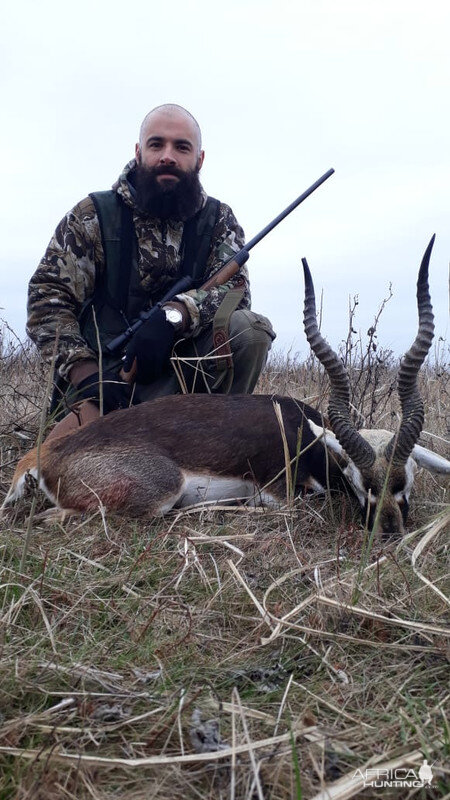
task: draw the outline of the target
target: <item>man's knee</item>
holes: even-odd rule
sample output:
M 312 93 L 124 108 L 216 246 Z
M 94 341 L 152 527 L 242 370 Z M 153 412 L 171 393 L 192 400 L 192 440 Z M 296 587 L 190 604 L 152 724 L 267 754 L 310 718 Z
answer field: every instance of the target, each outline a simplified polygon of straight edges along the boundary
M 233 361 L 233 378 L 230 393 L 238 393 L 247 394 L 253 392 L 260 374 L 266 363 L 269 350 L 275 335 L 271 323 L 266 317 L 247 310 L 237 310 L 231 315 L 229 327 L 229 338 Z
M 264 316 L 245 309 L 241 309 L 233 312 L 230 318 L 229 327 L 229 335 L 230 345 L 233 353 L 250 349 L 265 350 L 267 353 L 276 335 L 268 318 Z

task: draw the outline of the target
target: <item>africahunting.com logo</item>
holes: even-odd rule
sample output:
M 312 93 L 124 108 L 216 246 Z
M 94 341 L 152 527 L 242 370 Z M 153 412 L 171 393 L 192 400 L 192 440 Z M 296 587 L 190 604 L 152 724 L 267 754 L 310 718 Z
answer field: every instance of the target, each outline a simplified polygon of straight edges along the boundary
M 410 768 L 368 768 L 363 771 L 359 769 L 354 772 L 353 779 L 362 781 L 364 787 L 381 788 L 423 788 L 432 786 L 433 775 L 431 766 L 428 764 L 427 759 L 424 759 L 422 764 L 418 770 Z

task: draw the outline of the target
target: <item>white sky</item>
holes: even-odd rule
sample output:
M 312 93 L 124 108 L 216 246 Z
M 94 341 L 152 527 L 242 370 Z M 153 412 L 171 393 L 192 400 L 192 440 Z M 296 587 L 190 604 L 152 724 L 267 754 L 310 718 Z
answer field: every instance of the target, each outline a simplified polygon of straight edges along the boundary
M 3 122 L 0 133 L 4 181 L 0 201 L 0 315 L 23 336 L 27 284 L 62 214 L 91 191 L 109 188 L 133 153 L 140 122 L 149 109 L 163 102 L 176 102 L 190 109 L 201 125 L 206 156 L 201 179 L 207 191 L 232 206 L 249 239 L 331 166 L 337 173 L 253 251 L 249 264 L 255 310 L 270 316 L 278 333 L 277 347 L 305 356 L 307 351 L 301 320 L 303 284 L 300 257 L 307 256 L 318 293 L 324 288 L 323 332 L 334 347 L 347 336 L 349 295 L 359 294 L 357 325 L 365 333 L 392 281 L 394 296 L 380 319 L 379 344 L 400 353 L 410 344 L 416 333 L 415 283 L 420 260 L 432 233 L 438 234 L 431 262 L 431 288 L 437 335 L 448 338 L 448 266 L 450 257 L 449 182 L 450 171 L 449 48 L 450 4 L 441 0 L 245 0 L 174 0 L 170 2 L 94 0 L 66 3 L 59 0 L 18 0 L 2 13 L 0 52 Z

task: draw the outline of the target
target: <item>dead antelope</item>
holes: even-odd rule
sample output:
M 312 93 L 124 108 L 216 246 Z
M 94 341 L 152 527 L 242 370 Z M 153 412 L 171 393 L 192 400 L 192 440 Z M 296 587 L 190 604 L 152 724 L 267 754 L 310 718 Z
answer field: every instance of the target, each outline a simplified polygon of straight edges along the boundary
M 320 412 L 289 397 L 257 395 L 248 396 L 188 395 L 169 396 L 107 415 L 73 433 L 42 443 L 39 456 L 36 449 L 22 457 L 2 508 L 21 496 L 29 473 L 55 506 L 54 513 L 78 513 L 103 508 L 133 517 L 162 515 L 173 508 L 199 503 L 240 499 L 249 503 L 282 503 L 286 497 L 286 463 L 290 458 L 294 493 L 351 487 L 371 525 L 377 511 L 381 530 L 386 533 L 403 533 L 417 463 L 432 470 L 450 474 L 450 462 L 417 445 L 423 422 L 423 405 L 417 389 L 417 375 L 433 339 L 433 318 L 428 289 L 428 268 L 433 239 L 423 258 L 418 281 L 419 330 L 413 346 L 403 359 L 397 381 L 403 417 L 398 434 L 377 430 L 356 430 L 350 419 L 349 378 L 338 356 L 331 350 L 318 331 L 313 283 L 308 267 L 304 260 L 305 284 L 304 324 L 308 342 L 329 375 L 331 390 L 328 413 L 332 431 L 323 428 Z M 273 408 L 274 402 L 280 404 L 282 427 Z M 285 453 L 282 436 L 283 429 L 289 455 Z

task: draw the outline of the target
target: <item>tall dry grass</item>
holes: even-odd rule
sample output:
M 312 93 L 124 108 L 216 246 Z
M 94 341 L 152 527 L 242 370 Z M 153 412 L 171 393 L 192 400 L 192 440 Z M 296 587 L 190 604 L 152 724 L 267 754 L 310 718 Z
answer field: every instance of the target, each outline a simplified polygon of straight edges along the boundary
M 235 509 L 174 512 L 163 519 L 140 522 L 102 514 L 46 526 L 35 521 L 24 567 L 20 569 L 32 498 L 26 498 L 0 526 L 0 800 L 168 799 L 287 800 L 293 798 L 448 798 L 450 790 L 449 663 L 449 544 L 450 514 L 446 481 L 420 473 L 411 506 L 410 531 L 402 540 L 386 543 L 376 539 L 363 564 L 360 558 L 367 540 L 351 497 L 305 499 L 278 511 Z M 5 494 L 15 462 L 37 436 L 46 377 L 32 350 L 10 341 L 1 348 L 1 490 Z M 352 334 L 342 345 L 351 376 L 353 412 L 358 423 L 395 429 L 399 414 L 395 390 L 396 358 L 378 346 L 374 332 L 367 342 Z M 422 370 L 421 387 L 427 410 L 423 443 L 448 456 L 450 402 L 448 350 L 443 343 L 438 357 Z M 271 360 L 258 391 L 288 393 L 326 409 L 327 383 L 315 360 L 279 356 Z M 425 757 L 433 767 L 433 788 L 363 788 L 360 776 L 367 768 L 417 770 Z

